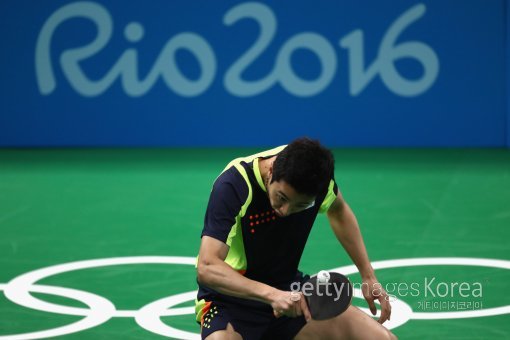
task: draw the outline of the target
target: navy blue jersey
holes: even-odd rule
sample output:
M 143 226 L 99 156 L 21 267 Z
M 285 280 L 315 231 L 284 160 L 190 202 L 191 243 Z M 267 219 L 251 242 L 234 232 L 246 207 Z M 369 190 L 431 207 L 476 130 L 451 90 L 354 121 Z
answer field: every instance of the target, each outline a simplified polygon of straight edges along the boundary
M 206 213 L 202 235 L 212 237 L 228 245 L 229 249 L 225 262 L 248 278 L 282 289 L 288 290 L 291 282 L 299 275 L 298 265 L 311 229 L 318 213 L 327 211 L 335 199 L 338 191 L 336 184 L 332 178 L 328 189 L 318 195 L 313 205 L 304 210 L 285 217 L 277 216 L 271 206 L 258 166 L 259 159 L 274 156 L 286 146 L 282 146 L 271 150 L 247 157 L 237 159 L 231 162 L 216 180 L 212 189 Z M 234 301 L 252 306 L 262 305 L 260 302 L 226 296 L 200 284 L 197 299 L 197 321 L 201 311 L 205 308 L 206 302 L 215 300 Z

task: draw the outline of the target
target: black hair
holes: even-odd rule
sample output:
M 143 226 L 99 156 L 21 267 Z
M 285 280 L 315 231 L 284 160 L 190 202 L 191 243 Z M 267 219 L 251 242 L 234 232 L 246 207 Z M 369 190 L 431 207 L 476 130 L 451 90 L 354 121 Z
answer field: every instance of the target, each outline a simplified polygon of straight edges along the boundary
M 316 196 L 320 193 L 325 191 L 334 175 L 334 158 L 332 152 L 321 145 L 319 141 L 303 137 L 293 141 L 278 154 L 273 164 L 272 178 L 271 182 L 283 180 L 294 188 L 297 192 L 311 196 Z

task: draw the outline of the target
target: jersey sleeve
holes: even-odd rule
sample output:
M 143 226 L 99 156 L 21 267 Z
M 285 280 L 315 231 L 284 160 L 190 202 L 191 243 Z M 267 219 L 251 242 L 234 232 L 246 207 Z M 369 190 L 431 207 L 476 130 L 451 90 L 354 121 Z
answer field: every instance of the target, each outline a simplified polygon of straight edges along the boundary
M 235 168 L 231 168 L 220 175 L 214 184 L 210 196 L 205 216 L 204 227 L 201 236 L 210 236 L 222 242 L 226 243 L 229 233 L 234 225 L 244 203 L 248 195 L 248 191 L 247 184 Z
M 319 211 L 320 213 L 324 213 L 328 211 L 330 207 L 335 200 L 337 196 L 338 192 L 338 187 L 334 179 L 331 179 L 328 189 L 327 193 L 320 207 Z

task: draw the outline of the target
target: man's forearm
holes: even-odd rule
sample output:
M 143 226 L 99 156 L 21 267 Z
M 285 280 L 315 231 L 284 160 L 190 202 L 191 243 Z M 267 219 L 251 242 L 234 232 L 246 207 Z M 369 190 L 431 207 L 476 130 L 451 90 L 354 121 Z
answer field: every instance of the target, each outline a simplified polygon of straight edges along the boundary
M 276 289 L 266 284 L 249 279 L 232 269 L 229 265 L 222 261 L 215 261 L 211 262 L 205 261 L 200 261 L 198 268 L 198 279 L 200 283 L 223 294 L 242 298 L 254 300 L 270 304 L 272 295 Z
M 358 223 L 354 214 L 348 205 L 344 202 L 342 209 L 328 213 L 328 217 L 332 228 L 337 238 L 349 255 L 361 274 L 362 278 L 366 279 L 375 277 L 373 269 L 370 263 L 366 249 L 359 227 Z

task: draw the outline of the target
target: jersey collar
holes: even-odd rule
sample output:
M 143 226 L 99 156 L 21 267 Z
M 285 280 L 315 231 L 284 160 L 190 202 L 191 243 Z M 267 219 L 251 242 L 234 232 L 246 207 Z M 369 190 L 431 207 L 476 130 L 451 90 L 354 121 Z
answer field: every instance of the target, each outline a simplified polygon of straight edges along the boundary
M 264 192 L 267 192 L 265 185 L 264 185 L 262 177 L 260 172 L 259 163 L 259 158 L 256 158 L 253 163 L 254 173 L 258 183 L 261 188 Z

